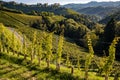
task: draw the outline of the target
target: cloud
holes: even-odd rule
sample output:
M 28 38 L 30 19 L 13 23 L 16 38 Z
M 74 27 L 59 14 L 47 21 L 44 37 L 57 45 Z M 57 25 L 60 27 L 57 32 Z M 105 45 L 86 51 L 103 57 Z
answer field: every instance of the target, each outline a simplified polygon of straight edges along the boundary
M 92 1 L 99 1 L 97 2 L 106 1 L 120 1 L 118 0 L 3 0 L 6 1 L 15 1 L 21 3 L 21 2 L 24 3 L 30 4 L 43 3 L 47 3 L 51 4 L 56 3 L 64 4 L 73 3 L 86 3 Z

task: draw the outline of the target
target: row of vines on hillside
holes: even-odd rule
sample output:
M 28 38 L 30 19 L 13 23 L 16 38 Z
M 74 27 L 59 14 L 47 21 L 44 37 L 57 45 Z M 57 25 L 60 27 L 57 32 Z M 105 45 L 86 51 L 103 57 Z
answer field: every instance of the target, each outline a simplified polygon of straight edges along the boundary
M 41 61 L 45 60 L 47 65 L 46 66 L 47 69 L 50 69 L 50 65 L 53 60 L 53 58 L 55 58 L 56 70 L 59 71 L 60 71 L 60 67 L 62 62 L 62 55 L 63 51 L 64 39 L 63 32 L 61 32 L 61 33 L 57 42 L 58 42 L 55 54 L 54 56 L 53 51 L 53 33 L 50 33 L 44 32 L 40 35 L 43 35 L 39 37 L 36 36 L 38 35 L 36 31 L 33 34 L 33 39 L 29 41 L 25 35 L 26 34 L 20 34 L 18 35 L 13 29 L 9 29 L 5 27 L 1 24 L 0 25 L 0 52 L 5 52 L 9 53 L 12 52 L 14 56 L 16 53 L 18 56 L 22 55 L 24 56 L 24 60 L 28 60 L 26 59 L 30 58 L 31 63 L 35 63 L 35 60 L 37 60 L 39 66 L 41 66 Z M 112 70 L 113 64 L 115 59 L 115 55 L 116 47 L 115 49 L 118 40 L 119 39 L 115 37 L 113 41 L 109 47 L 109 55 L 106 59 L 106 60 L 103 65 L 98 68 L 103 72 L 105 76 L 105 80 L 108 80 L 110 74 Z M 85 71 L 85 80 L 88 80 L 89 78 L 89 72 L 90 66 L 94 57 L 94 51 L 92 46 L 92 42 L 89 33 L 85 35 L 87 35 L 87 39 L 88 45 L 89 53 L 86 58 L 85 63 L 84 69 Z M 68 67 L 70 62 L 71 70 L 72 75 L 74 72 L 74 67 L 72 67 L 72 63 L 70 61 L 70 56 L 67 52 L 66 57 L 66 64 Z M 80 58 L 78 54 L 77 59 L 77 67 L 80 72 Z M 19 35 L 23 36 L 22 37 L 22 39 L 19 38 Z M 115 78 L 116 79 L 117 79 L 116 75 Z M 41 39 L 38 39 L 39 38 Z

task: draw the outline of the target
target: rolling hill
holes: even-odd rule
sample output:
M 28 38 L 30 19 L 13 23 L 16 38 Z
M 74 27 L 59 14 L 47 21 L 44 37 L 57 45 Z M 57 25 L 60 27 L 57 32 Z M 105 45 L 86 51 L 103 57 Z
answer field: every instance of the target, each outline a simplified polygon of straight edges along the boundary
M 81 9 L 78 9 L 77 12 L 78 12 L 89 15 L 95 15 L 101 17 L 103 20 L 103 18 L 116 12 L 120 9 L 119 7 L 107 7 L 99 6 L 97 7 L 89 7 Z
M 65 8 L 65 7 L 60 5 L 60 4 L 55 3 L 55 4 L 48 5 L 47 3 L 45 4 L 37 3 L 39 4 L 33 5 L 29 5 L 21 3 L 20 4 L 15 2 L 7 2 L 1 1 L 0 3 L 4 11 L 4 9 L 5 9 L 9 11 L 11 9 L 12 12 L 21 13 L 23 13 L 31 15 L 42 15 L 39 13 L 44 12 L 50 12 L 52 14 L 65 16 L 72 15 L 81 15 L 78 17 L 82 18 L 80 17 L 87 19 L 83 21 L 85 22 L 85 21 L 89 23 L 90 23 L 90 21 L 94 22 L 99 21 L 99 17 L 94 16 L 92 15 L 93 16 L 87 15 L 82 14 L 78 12 L 76 12 L 76 11 L 69 8 Z
M 0 22 L 7 26 L 7 27 L 11 27 L 17 29 L 15 30 L 22 32 L 20 33 L 25 33 L 26 36 L 30 39 L 32 39 L 32 36 L 30 35 L 34 34 L 32 32 L 36 30 L 37 31 L 41 32 L 41 30 L 34 28 L 30 27 L 29 24 L 32 20 L 33 22 L 39 19 L 40 20 L 42 20 L 42 17 L 40 16 L 31 16 L 24 14 L 18 14 L 9 12 L 1 11 L 0 10 L 0 15 L 1 19 L 0 17 Z M 60 20 L 61 17 L 61 20 L 64 19 L 63 17 L 59 16 L 55 16 L 51 18 L 56 21 L 58 21 Z M 74 23 L 79 27 L 79 26 L 76 22 L 72 23 L 70 22 L 71 24 L 75 24 Z M 69 45 L 68 48 L 71 44 L 72 46 L 72 43 L 68 44 L 70 43 L 68 42 L 65 43 Z M 77 50 L 77 47 L 79 49 L 77 45 L 75 50 Z M 85 27 L 84 25 L 83 28 Z M 75 46 L 74 44 L 73 46 Z
M 105 17 L 105 18 L 100 21 L 99 22 L 103 24 L 107 24 L 111 18 L 113 18 L 117 21 L 120 21 L 120 11 L 118 11 L 114 13 Z
M 64 7 L 73 9 L 74 10 L 85 8 L 90 7 L 96 7 L 100 6 L 105 7 L 116 7 L 120 6 L 120 1 L 112 2 L 113 1 L 107 2 L 101 2 L 91 1 L 91 2 L 83 4 L 73 4 L 75 3 L 71 4 L 68 4 L 64 5 Z
M 79 13 L 71 9 L 65 8 L 66 7 L 61 7 L 60 4 L 54 4 L 50 5 L 46 4 L 48 3 L 44 4 L 31 5 L 23 4 L 24 3 L 19 4 L 15 2 L 10 1 L 12 2 L 8 2 L 0 1 L 1 6 L 8 8 L 13 9 L 24 12 L 25 13 L 31 13 L 33 11 L 40 12 L 44 12 L 42 11 L 47 12 L 52 12 L 58 15 L 74 14 L 79 14 Z
M 73 9 L 74 10 L 80 13 L 81 13 L 89 15 L 95 15 L 100 17 L 100 19 L 102 19 L 107 16 L 113 14 L 113 13 L 118 11 L 119 9 L 120 11 L 120 6 L 119 8 L 120 2 L 119 1 L 115 2 L 99 2 L 94 1 L 84 4 L 70 4 L 64 5 L 64 7 Z

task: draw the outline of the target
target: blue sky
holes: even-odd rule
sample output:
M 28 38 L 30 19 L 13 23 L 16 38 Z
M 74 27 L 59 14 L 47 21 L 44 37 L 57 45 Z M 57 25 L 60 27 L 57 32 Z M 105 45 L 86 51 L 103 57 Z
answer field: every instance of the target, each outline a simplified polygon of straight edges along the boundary
M 5 1 L 15 1 L 19 3 L 22 3 L 20 2 L 30 4 L 43 3 L 47 3 L 51 4 L 56 3 L 64 4 L 73 3 L 86 3 L 92 1 L 99 1 L 97 2 L 106 1 L 120 1 L 120 0 L 2 0 Z

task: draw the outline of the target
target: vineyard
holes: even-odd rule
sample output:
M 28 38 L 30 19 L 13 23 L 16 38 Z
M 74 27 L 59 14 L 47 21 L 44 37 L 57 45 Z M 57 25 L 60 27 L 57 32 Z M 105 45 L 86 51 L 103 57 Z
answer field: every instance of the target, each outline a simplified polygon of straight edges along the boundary
M 104 80 L 102 79 L 109 80 L 118 80 L 120 72 L 119 71 L 119 65 L 115 64 L 115 46 L 118 40 L 117 36 L 113 41 L 109 48 L 109 56 L 107 57 L 100 58 L 95 55 L 94 56 L 94 51 L 92 46 L 92 42 L 89 33 L 87 35 L 86 40 L 88 43 L 88 47 L 89 51 L 88 52 L 81 48 L 82 49 L 75 47 L 77 46 L 66 41 L 68 39 L 64 37 L 62 33 L 60 35 L 56 35 L 52 34 L 55 32 L 50 33 L 43 31 L 33 30 L 33 34 L 29 36 L 25 34 L 26 32 L 19 31 L 13 28 L 5 27 L 1 22 L 0 27 L 0 79 L 23 80 L 49 80 L 85 80 Z M 77 54 L 72 54 L 70 53 L 75 53 Z M 85 56 L 82 55 L 84 54 Z

